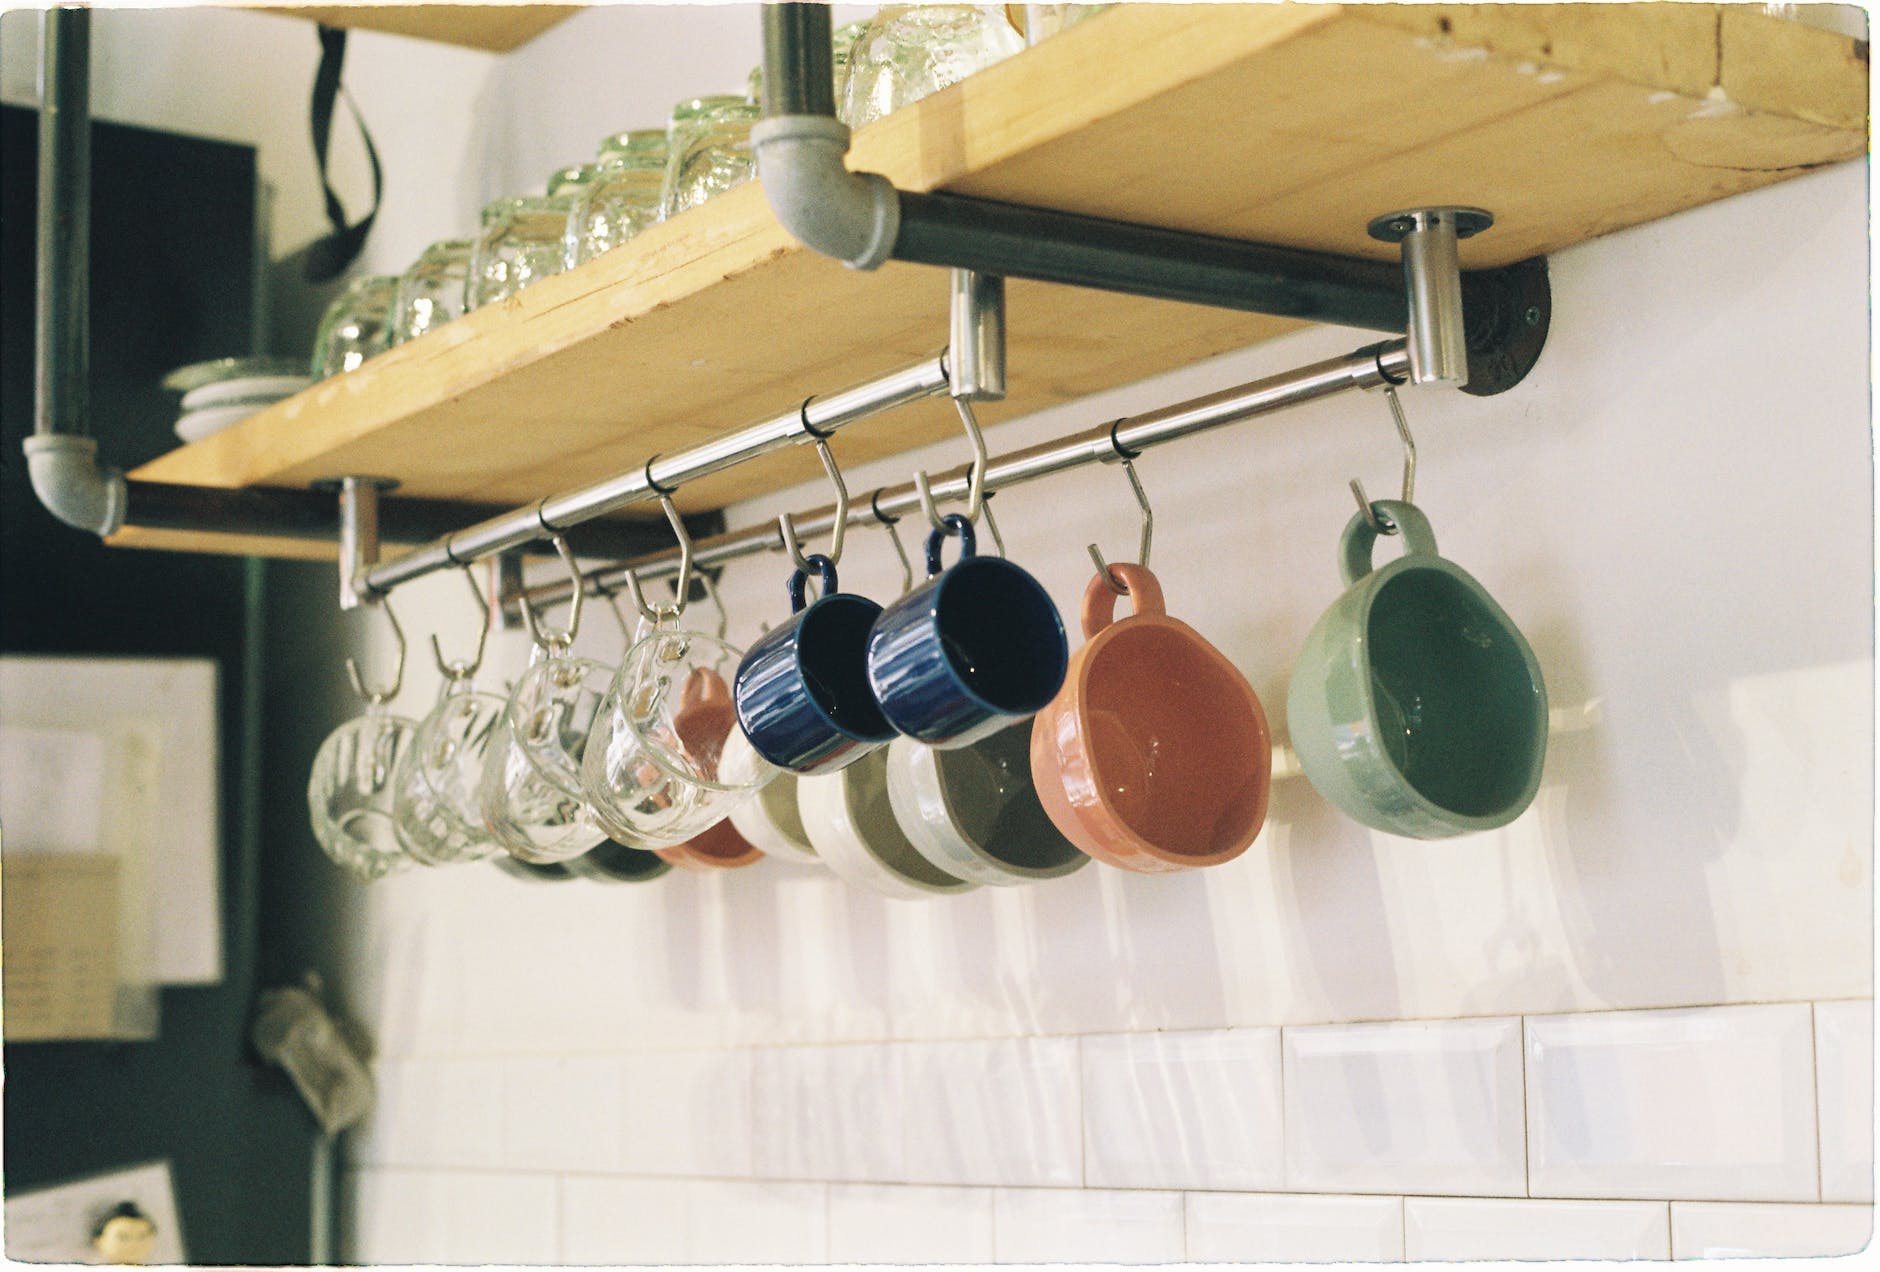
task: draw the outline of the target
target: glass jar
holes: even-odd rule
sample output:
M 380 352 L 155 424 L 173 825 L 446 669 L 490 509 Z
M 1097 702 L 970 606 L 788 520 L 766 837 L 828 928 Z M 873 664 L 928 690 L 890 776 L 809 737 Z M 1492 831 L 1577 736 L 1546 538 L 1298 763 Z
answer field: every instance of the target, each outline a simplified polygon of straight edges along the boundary
M 882 8 L 857 42 L 851 58 L 846 94 L 846 122 L 856 130 L 1022 50 L 1024 42 L 1000 9 L 961 5 L 897 5 Z
M 474 244 L 472 240 L 445 240 L 430 245 L 398 280 L 392 324 L 391 342 L 395 344 L 415 338 L 464 313 L 466 287 Z
M 1015 27 L 1023 33 L 1026 45 L 1032 46 L 1111 7 L 1108 3 L 1089 4 L 1022 4 L 1005 6 L 1006 15 Z
M 853 22 L 835 29 L 832 34 L 832 63 L 833 95 L 837 117 L 847 123 L 845 99 L 851 57 L 855 44 L 869 24 L 865 22 Z M 747 76 L 747 97 L 753 104 L 762 105 L 763 69 L 761 64 L 752 69 Z
M 602 143 L 596 176 L 581 188 L 568 218 L 564 247 L 565 263 L 570 267 L 620 245 L 661 218 L 662 189 L 668 154 L 665 130 L 631 130 L 608 138 Z
M 560 272 L 565 267 L 565 242 L 568 217 L 577 199 L 598 172 L 595 164 L 578 164 L 558 169 L 551 177 L 544 195 L 510 197 L 493 202 L 483 210 L 481 231 L 472 252 L 465 308 L 474 309 L 508 297 L 540 278 Z
M 762 115 L 759 107 L 742 97 L 725 95 L 687 100 L 675 106 L 668 129 L 668 162 L 662 194 L 662 217 L 668 218 L 751 179 L 756 174 L 755 157 L 750 146 L 750 130 Z
M 368 276 L 355 279 L 326 309 L 318 326 L 309 371 L 315 380 L 351 370 L 390 345 L 392 312 L 400 279 L 394 276 Z

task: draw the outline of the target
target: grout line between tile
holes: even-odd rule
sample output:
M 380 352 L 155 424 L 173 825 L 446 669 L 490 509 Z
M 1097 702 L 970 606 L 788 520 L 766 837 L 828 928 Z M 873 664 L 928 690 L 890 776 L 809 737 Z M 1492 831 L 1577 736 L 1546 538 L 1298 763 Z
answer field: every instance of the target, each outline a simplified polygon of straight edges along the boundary
M 1815 1134 L 1816 1201 L 1820 1202 L 1823 1197 L 1823 1150 L 1821 1116 L 1821 1088 L 1819 1042 L 1819 1023 L 1816 1004 L 1811 1002 L 1809 1006 L 1810 1018 L 1809 1036 L 1810 1046 L 1810 1072 Z
M 1528 1083 L 1526 1034 L 1527 1018 L 1524 1014 L 1519 1019 L 1519 1042 L 1521 1074 L 1523 1157 L 1523 1179 L 1525 1195 L 1531 1198 L 1533 1194 L 1531 1140 L 1529 1110 L 1530 1097 Z

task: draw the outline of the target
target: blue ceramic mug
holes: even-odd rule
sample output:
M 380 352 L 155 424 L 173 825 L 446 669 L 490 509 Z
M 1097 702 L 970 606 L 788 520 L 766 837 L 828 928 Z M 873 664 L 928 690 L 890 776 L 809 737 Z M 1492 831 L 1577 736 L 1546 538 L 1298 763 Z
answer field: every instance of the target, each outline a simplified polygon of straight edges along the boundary
M 928 580 L 881 612 L 867 643 L 867 675 L 883 713 L 895 730 L 924 743 L 947 748 L 967 746 L 1041 709 L 1058 693 L 1065 676 L 1069 649 L 1061 617 L 1046 591 L 1028 572 L 1000 557 L 978 557 L 972 524 L 956 513 L 944 517 L 948 530 L 930 532 L 926 547 Z M 940 567 L 941 546 L 949 534 L 960 537 L 962 557 L 943 573 Z
M 896 736 L 871 693 L 865 661 L 869 633 L 882 608 L 863 596 L 838 592 L 835 564 L 819 553 L 805 559 L 816 568 L 822 584 L 819 599 L 806 606 L 807 574 L 800 569 L 792 573 L 788 587 L 793 617 L 754 642 L 740 663 L 734 679 L 733 697 L 738 722 L 753 748 L 773 765 L 800 774 L 826 774 L 840 769 Z

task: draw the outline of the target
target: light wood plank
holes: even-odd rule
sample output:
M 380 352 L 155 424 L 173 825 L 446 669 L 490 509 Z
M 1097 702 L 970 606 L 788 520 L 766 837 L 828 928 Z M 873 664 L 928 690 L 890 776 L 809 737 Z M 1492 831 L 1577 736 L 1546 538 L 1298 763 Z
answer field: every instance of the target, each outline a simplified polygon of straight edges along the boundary
M 1364 232 L 1370 216 L 1421 203 L 1476 203 L 1497 213 L 1495 229 L 1464 244 L 1465 265 L 1505 264 L 1865 153 L 1865 46 L 1827 33 L 1711 5 L 1494 5 L 1490 6 L 1130 5 L 1111 10 L 857 135 L 853 163 L 914 189 L 940 189 L 1352 255 L 1391 256 Z M 901 264 L 861 274 L 795 246 L 752 184 L 647 232 L 630 245 L 384 355 L 136 473 L 147 480 L 291 486 L 350 471 L 398 476 L 409 495 L 518 503 L 586 483 L 937 351 L 945 340 L 945 273 Z M 1017 281 L 1010 288 L 1011 399 L 982 413 L 992 423 L 1275 336 L 1297 325 L 1268 318 Z M 900 452 L 957 429 L 945 403 L 924 403 L 844 431 L 836 450 L 848 462 Z M 685 488 L 680 506 L 701 511 L 816 475 L 814 454 L 798 448 Z
M 409 3 L 306 6 L 251 0 L 242 6 L 348 29 L 360 29 L 497 52 L 512 51 L 581 10 L 581 5 L 535 4 L 449 4 Z

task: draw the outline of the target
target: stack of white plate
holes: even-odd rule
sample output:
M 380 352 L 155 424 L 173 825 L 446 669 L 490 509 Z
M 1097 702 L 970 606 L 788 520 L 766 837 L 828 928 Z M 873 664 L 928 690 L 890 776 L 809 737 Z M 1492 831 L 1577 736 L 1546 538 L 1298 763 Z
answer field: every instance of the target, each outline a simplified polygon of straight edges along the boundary
M 196 442 L 226 428 L 311 384 L 311 378 L 300 361 L 275 357 L 223 358 L 179 368 L 164 377 L 163 387 L 182 394 L 182 413 L 173 428 L 184 442 Z

